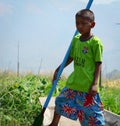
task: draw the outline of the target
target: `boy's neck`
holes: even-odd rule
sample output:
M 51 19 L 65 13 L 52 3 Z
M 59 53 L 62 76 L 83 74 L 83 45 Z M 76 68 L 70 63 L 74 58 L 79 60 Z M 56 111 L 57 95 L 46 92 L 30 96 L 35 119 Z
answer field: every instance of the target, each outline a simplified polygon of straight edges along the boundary
M 85 34 L 80 36 L 80 40 L 83 41 L 89 40 L 93 35 L 92 33 L 88 33 L 90 34 Z

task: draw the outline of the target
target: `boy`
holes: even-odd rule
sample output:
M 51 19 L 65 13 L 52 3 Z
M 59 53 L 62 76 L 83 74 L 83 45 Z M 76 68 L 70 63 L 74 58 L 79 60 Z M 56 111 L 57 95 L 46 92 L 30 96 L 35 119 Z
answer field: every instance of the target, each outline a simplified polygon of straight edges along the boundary
M 74 62 L 74 70 L 68 78 L 66 84 L 66 85 L 62 90 L 60 94 L 56 99 L 55 104 L 55 108 L 54 117 L 52 123 L 48 126 L 58 126 L 58 123 L 61 115 L 71 119 L 75 120 L 79 119 L 81 125 L 84 126 L 103 126 L 105 125 L 104 121 L 103 110 L 103 106 L 99 96 L 98 89 L 99 77 L 101 69 L 102 61 L 102 57 L 103 47 L 101 42 L 99 38 L 95 36 L 91 33 L 91 29 L 94 28 L 95 24 L 94 19 L 94 14 L 91 10 L 85 9 L 77 12 L 77 13 L 75 17 L 76 21 L 76 27 L 80 34 L 75 36 L 72 42 L 72 46 L 71 50 L 70 55 L 67 61 L 66 66 L 70 64 L 73 60 Z M 58 71 L 60 66 L 56 69 L 56 70 L 53 77 L 53 82 L 56 78 L 56 75 Z

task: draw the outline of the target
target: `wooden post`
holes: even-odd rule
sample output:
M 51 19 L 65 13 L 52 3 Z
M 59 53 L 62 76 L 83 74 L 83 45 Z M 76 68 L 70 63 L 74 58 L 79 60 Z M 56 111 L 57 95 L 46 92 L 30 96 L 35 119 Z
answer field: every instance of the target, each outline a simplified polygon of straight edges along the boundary
M 18 43 L 18 49 L 17 62 L 17 75 L 19 78 L 19 41 Z

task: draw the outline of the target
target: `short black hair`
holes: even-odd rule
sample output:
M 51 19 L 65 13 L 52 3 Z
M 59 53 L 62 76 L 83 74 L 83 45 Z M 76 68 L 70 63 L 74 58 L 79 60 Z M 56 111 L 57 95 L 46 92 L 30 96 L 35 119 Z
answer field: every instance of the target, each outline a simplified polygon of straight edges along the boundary
M 83 9 L 79 11 L 78 11 L 75 16 L 76 17 L 81 17 L 89 20 L 90 21 L 94 21 L 95 19 L 95 17 L 93 11 L 92 11 L 88 9 Z

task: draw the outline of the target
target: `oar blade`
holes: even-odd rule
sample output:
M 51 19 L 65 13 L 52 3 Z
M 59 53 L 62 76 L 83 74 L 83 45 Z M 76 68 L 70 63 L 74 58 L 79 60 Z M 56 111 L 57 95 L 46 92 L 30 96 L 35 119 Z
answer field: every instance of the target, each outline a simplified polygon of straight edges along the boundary
M 32 125 L 33 126 L 42 126 L 44 117 L 44 113 L 46 108 L 43 108 L 41 112 L 39 114 L 35 119 Z

